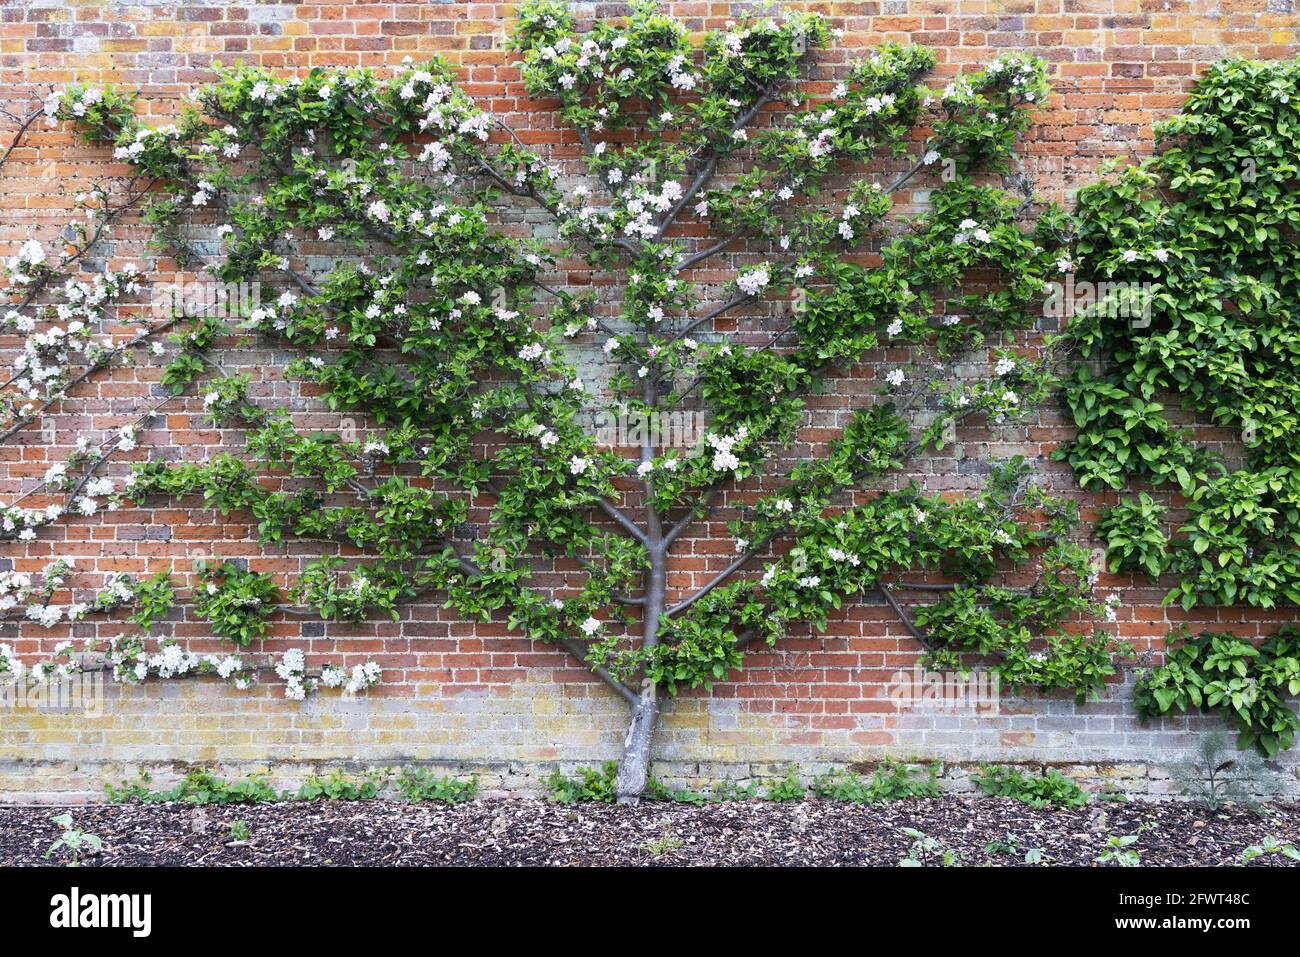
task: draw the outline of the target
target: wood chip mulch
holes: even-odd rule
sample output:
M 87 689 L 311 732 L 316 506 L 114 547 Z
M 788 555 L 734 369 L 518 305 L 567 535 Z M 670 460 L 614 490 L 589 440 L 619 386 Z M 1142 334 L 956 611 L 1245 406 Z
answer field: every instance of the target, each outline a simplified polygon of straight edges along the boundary
M 964 865 L 1023 866 L 1027 852 L 1041 848 L 1044 865 L 1092 866 L 1111 836 L 1135 834 L 1142 865 L 1240 865 L 1244 848 L 1268 837 L 1300 846 L 1300 805 L 1273 805 L 1263 818 L 1239 812 L 1212 813 L 1183 803 L 1105 803 L 1074 810 L 1036 809 L 1010 799 L 948 796 L 863 806 L 825 801 L 778 803 L 755 801 L 694 806 L 650 803 L 636 807 L 561 805 L 531 799 L 481 800 L 461 805 L 334 801 L 200 807 L 184 804 L 83 805 L 70 808 L 0 805 L 0 865 L 53 865 L 42 856 L 61 831 L 49 818 L 70 809 L 76 827 L 103 839 L 103 852 L 86 859 L 87 866 L 150 865 L 897 865 L 913 842 L 903 829 L 914 828 L 958 851 Z M 1251 866 L 1295 865 L 1279 853 L 1255 859 Z M 230 824 L 242 820 L 251 834 L 247 842 L 232 841 Z M 985 850 L 994 840 L 1015 850 Z

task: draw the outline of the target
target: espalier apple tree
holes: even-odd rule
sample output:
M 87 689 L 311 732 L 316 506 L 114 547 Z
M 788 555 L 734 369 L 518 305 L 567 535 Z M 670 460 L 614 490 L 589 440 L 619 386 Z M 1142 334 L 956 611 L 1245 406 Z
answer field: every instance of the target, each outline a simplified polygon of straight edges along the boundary
M 1011 689 L 1094 691 L 1113 670 L 1111 639 L 1084 619 L 1100 613 L 1089 552 L 1073 542 L 1074 508 L 1037 490 L 1022 459 L 992 464 L 984 488 L 961 497 L 930 495 L 897 479 L 917 454 L 953 443 L 971 415 L 1003 422 L 1034 408 L 1050 390 L 1063 354 L 1054 341 L 1013 352 L 1014 335 L 1035 328 L 1049 281 L 1070 267 L 1066 219 L 1015 182 L 1013 149 L 1049 90 L 1041 60 L 1011 53 L 932 92 L 924 83 L 936 60 L 921 47 L 882 44 L 811 95 L 801 90 L 808 63 L 836 37 L 818 14 L 754 15 L 696 37 L 649 2 L 580 29 L 565 3 L 524 2 L 511 34 L 526 89 L 566 133 L 553 155 L 477 105 L 444 62 L 407 63 L 387 77 L 360 68 L 283 77 L 248 66 L 221 67 L 171 127 L 144 126 L 125 91 L 74 87 L 55 93 L 46 110 L 112 151 L 150 191 L 144 213 L 172 254 L 207 268 L 220 283 L 260 283 L 260 300 L 234 317 L 166 317 L 127 350 L 172 327 L 161 381 L 174 394 L 197 388 L 214 423 L 247 430 L 247 444 L 199 462 L 144 461 L 116 486 L 104 464 L 134 442 L 87 443 L 44 489 L 66 503 L 10 515 L 13 538 L 98 506 L 198 495 L 217 513 L 252 512 L 260 541 L 347 543 L 365 557 L 309 560 L 292 588 L 292 609 L 269 577 L 217 559 L 201 565 L 189 599 L 216 634 L 244 647 L 261 639 L 275 614 L 308 612 L 347 623 L 391 615 L 415 600 L 442 600 L 467 619 L 505 618 L 513 630 L 568 650 L 626 702 L 629 720 L 616 781 L 621 800 L 637 800 L 647 780 L 653 735 L 665 697 L 728 679 L 750 650 L 775 645 L 795 622 L 822 627 L 843 602 L 882 601 L 893 607 L 935 668 L 982 660 Z M 249 377 L 223 368 L 219 350 L 239 336 L 261 337 L 297 354 L 282 375 L 311 387 L 339 416 L 368 416 L 364 436 L 305 430 L 291 412 L 249 397 Z M 807 415 L 803 400 L 827 372 L 868 360 L 877 375 L 822 455 L 783 459 Z M 84 355 L 43 338 L 28 349 L 53 376 L 26 376 L 11 397 L 11 429 L 36 422 L 84 368 L 112 366 L 121 353 Z M 246 684 L 256 675 L 240 658 L 190 656 L 171 638 L 152 656 L 140 637 L 110 647 L 107 660 L 127 680 L 212 671 Z M 675 551 L 732 491 L 752 492 L 733 512 L 734 549 L 688 591 L 669 587 Z M 77 616 L 127 607 L 146 630 L 178 596 L 167 574 L 121 582 Z M 380 680 L 377 665 L 308 677 L 299 652 L 276 667 L 293 698 L 324 684 L 359 690 Z M 69 266 L 34 242 L 9 263 L 19 287 L 45 286 Z M 6 321 L 30 335 L 59 318 L 47 295 L 25 296 Z M 708 416 L 698 443 L 672 446 L 652 424 L 684 411 Z M 601 442 L 588 426 L 596 415 L 643 422 L 635 449 Z M 929 195 L 918 216 L 900 217 L 894 203 L 923 185 Z M 537 576 L 557 564 L 576 571 L 565 589 L 543 588 Z M 12 584 L 13 601 L 38 606 L 45 589 L 33 581 Z M 93 295 L 104 301 L 145 280 L 134 271 Z M 761 317 L 760 333 L 723 333 L 735 317 Z M 576 260 L 601 282 L 575 286 Z

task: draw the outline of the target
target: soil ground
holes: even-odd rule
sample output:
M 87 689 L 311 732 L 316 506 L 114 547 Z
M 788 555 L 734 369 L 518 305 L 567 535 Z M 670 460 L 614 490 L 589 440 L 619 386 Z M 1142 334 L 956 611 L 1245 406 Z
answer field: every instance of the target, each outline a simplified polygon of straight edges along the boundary
M 261 865 L 526 865 L 898 865 L 917 840 L 903 829 L 914 829 L 939 842 L 965 865 L 1054 865 L 1093 866 L 1112 837 L 1138 835 L 1132 846 L 1142 865 L 1240 865 L 1245 849 L 1268 838 L 1300 846 L 1300 805 L 1271 805 L 1263 817 L 1240 812 L 1212 812 L 1183 803 L 1104 803 L 1075 810 L 1037 809 L 1007 798 L 947 796 L 868 805 L 823 801 L 782 802 L 748 801 L 697 806 L 657 803 L 628 807 L 591 804 L 569 806 L 529 799 L 480 800 L 458 805 L 331 801 L 211 806 L 176 804 L 82 805 L 70 808 L 0 805 L 0 866 L 66 863 L 62 850 L 48 861 L 43 856 L 61 830 L 49 819 L 68 810 L 76 827 L 103 840 L 102 851 L 84 860 L 87 866 L 144 865 L 256 866 Z M 1250 866 L 1296 865 L 1281 853 L 1256 858 Z M 231 839 L 235 821 L 247 826 L 248 840 Z M 922 862 L 939 864 L 939 852 L 933 849 Z

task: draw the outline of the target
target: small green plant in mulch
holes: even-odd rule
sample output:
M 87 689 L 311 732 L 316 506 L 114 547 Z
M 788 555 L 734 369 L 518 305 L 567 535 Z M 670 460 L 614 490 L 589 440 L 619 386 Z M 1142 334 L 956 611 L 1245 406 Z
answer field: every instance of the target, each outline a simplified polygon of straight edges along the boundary
M 1041 776 L 1026 775 L 1016 768 L 981 764 L 981 771 L 971 777 L 985 795 L 1013 798 L 1040 810 L 1051 805 L 1076 809 L 1088 803 L 1090 795 L 1055 769 Z
M 151 774 L 143 772 L 134 780 L 124 780 L 118 786 L 106 785 L 106 793 L 112 803 L 140 802 L 144 803 L 243 804 L 296 801 L 356 801 L 377 799 L 395 773 L 392 769 L 373 770 L 354 777 L 336 768 L 323 775 L 309 775 L 296 791 L 277 792 L 262 774 L 251 774 L 239 781 L 225 781 L 208 769 L 194 769 L 172 789 L 153 790 Z M 453 803 L 471 800 L 477 794 L 478 778 L 474 776 L 468 780 L 439 776 L 426 769 L 404 768 L 396 772 L 395 788 L 402 799 L 409 801 L 441 801 Z
M 671 789 L 652 774 L 649 776 L 644 796 L 651 800 L 655 800 L 699 806 L 711 803 L 724 803 L 751 800 L 759 797 L 759 785 L 756 781 L 742 786 L 729 777 L 725 778 L 706 791 L 689 788 Z
M 1264 812 L 1263 800 L 1276 795 L 1282 788 L 1281 782 L 1253 750 L 1239 751 L 1232 747 L 1228 734 L 1220 729 L 1214 729 L 1200 736 L 1196 749 L 1186 760 L 1169 766 L 1168 770 L 1181 794 L 1210 811 L 1217 811 L 1230 803 L 1256 814 Z
M 783 803 L 804 800 L 810 792 L 819 798 L 858 803 L 875 803 L 915 797 L 934 797 L 940 793 L 937 779 L 939 768 L 937 764 L 927 768 L 885 761 L 869 779 L 844 770 L 835 770 L 819 776 L 805 789 L 796 766 L 790 766 L 784 776 L 771 782 L 761 791 L 756 781 L 742 786 L 727 777 L 709 790 L 671 789 L 651 773 L 643 796 L 649 800 L 695 805 L 757 799 Z M 566 804 L 588 802 L 613 803 L 616 799 L 615 779 L 618 765 L 611 761 L 598 768 L 579 768 L 572 777 L 555 770 L 545 782 L 551 800 Z
M 66 852 L 70 858 L 66 866 L 71 867 L 80 867 L 82 855 L 96 855 L 102 848 L 102 842 L 100 838 L 75 827 L 70 812 L 49 818 L 61 828 L 62 832 L 46 851 L 43 857 L 48 860 L 57 853 Z
M 960 852 L 947 848 L 941 841 L 913 828 L 903 828 L 902 832 L 912 839 L 907 855 L 899 860 L 899 867 L 918 867 L 936 865 L 950 867 L 962 865 Z
M 573 776 L 567 776 L 557 769 L 544 781 L 548 796 L 553 801 L 566 804 L 591 802 L 612 803 L 617 799 L 616 788 L 617 761 L 608 761 L 599 768 L 584 767 L 578 769 Z M 742 787 L 727 777 L 711 790 L 703 791 L 688 788 L 672 789 L 650 772 L 642 797 L 647 800 L 696 805 L 747 800 L 758 797 L 758 785 L 754 782 Z M 777 785 L 779 793 L 786 794 L 791 788 L 788 777 Z M 774 800 L 794 800 L 803 797 L 802 788 L 795 798 L 784 797 L 768 798 Z M 793 785 L 798 786 L 797 775 Z
M 1242 853 L 1241 863 L 1245 865 L 1258 858 L 1273 855 L 1280 855 L 1292 861 L 1300 861 L 1300 851 L 1291 843 L 1282 843 L 1270 835 L 1263 838 L 1260 843 L 1248 846 Z
M 1020 844 L 1019 839 L 1015 834 L 1008 832 L 1004 840 L 1000 839 L 995 839 L 986 843 L 984 850 L 986 854 L 991 856 L 1001 854 L 1020 856 Z
M 167 790 L 151 790 L 151 776 L 145 771 L 134 781 L 124 781 L 117 787 L 106 785 L 107 798 L 114 803 L 125 803 L 133 800 L 148 803 L 183 802 L 197 804 L 242 804 L 272 802 L 279 800 L 280 796 L 262 774 L 251 774 L 239 781 L 225 781 L 206 769 L 193 769 L 174 788 Z
M 568 804 L 593 802 L 598 803 L 614 803 L 617 798 L 616 789 L 617 761 L 607 761 L 599 768 L 581 767 L 570 777 L 557 769 L 544 781 L 548 798 L 559 803 Z M 727 777 L 707 791 L 670 788 L 652 773 L 648 777 L 643 799 L 700 806 L 707 804 L 749 800 L 759 798 L 759 786 L 755 781 L 743 786 Z M 792 766 L 784 777 L 770 784 L 761 799 L 781 802 L 802 800 L 805 793 L 796 768 Z
M 650 800 L 701 806 L 710 802 L 711 798 L 709 793 L 689 788 L 673 789 L 667 786 L 651 773 L 648 776 L 647 783 L 643 796 Z
M 1141 863 L 1139 850 L 1132 846 L 1137 842 L 1139 835 L 1134 833 L 1129 835 L 1109 835 L 1101 853 L 1093 860 L 1099 864 L 1111 864 L 1121 867 L 1138 867 Z
M 235 843 L 247 843 L 251 838 L 251 831 L 247 823 L 241 819 L 235 821 L 230 824 L 230 833 L 231 841 Z
M 679 849 L 684 846 L 681 840 L 670 835 L 665 835 L 657 839 L 649 841 L 640 846 L 655 858 Z
M 886 761 L 876 768 L 872 777 L 865 779 L 849 771 L 835 770 L 817 777 L 811 784 L 811 791 L 819 798 L 857 803 L 875 803 L 913 798 L 936 797 L 941 793 L 938 783 L 939 764 L 933 764 L 924 770 L 916 766 Z
M 472 800 L 477 795 L 478 775 L 472 775 L 467 781 L 449 776 L 441 776 L 426 768 L 403 768 L 398 772 L 395 783 L 398 792 L 404 800 L 411 802 L 436 801 L 450 803 L 459 803 Z
M 599 770 L 588 767 L 580 768 L 573 777 L 566 776 L 557 767 L 546 780 L 545 785 L 550 799 L 565 804 L 588 802 L 613 803 L 617 797 L 615 782 L 617 771 L 617 761 L 606 761 Z
M 371 771 L 358 778 L 351 777 L 336 767 L 324 776 L 311 775 L 306 778 L 295 795 L 297 799 L 310 801 L 323 800 L 336 800 L 351 801 L 375 799 L 386 781 L 389 771 Z
M 1022 857 L 1025 864 L 1042 864 L 1049 860 L 1049 855 L 1042 847 L 1032 847 L 1022 853 L 1020 838 L 1013 833 L 1007 831 L 1005 839 L 995 839 L 986 843 L 984 849 L 985 854 L 991 857 L 1001 855 Z
M 710 790 L 709 795 L 711 801 L 721 803 L 751 800 L 757 798 L 759 787 L 758 783 L 752 781 L 748 784 L 742 786 L 729 777 L 725 777 Z
M 798 801 L 804 799 L 806 792 L 799 778 L 797 768 L 791 766 L 784 777 L 769 784 L 764 795 L 764 799 L 769 801 L 782 802 Z

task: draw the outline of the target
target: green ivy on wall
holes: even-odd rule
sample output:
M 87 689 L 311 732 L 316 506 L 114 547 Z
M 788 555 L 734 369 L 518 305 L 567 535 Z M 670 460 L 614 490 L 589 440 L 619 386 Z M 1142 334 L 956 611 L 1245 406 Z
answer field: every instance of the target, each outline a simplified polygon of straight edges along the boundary
M 1229 60 L 1214 64 L 1200 80 L 1177 116 L 1156 126 L 1157 154 L 1079 192 L 1075 254 L 1077 274 L 1096 284 L 1070 324 L 1071 336 L 1102 368 L 1076 367 L 1062 395 L 1079 435 L 1058 452 L 1074 469 L 1083 488 L 1123 490 L 1135 483 L 1170 492 L 1186 516 L 1176 528 L 1165 529 L 1165 509 L 1145 492 L 1107 511 L 1101 524 L 1111 568 L 1178 576 L 1167 600 L 1188 609 L 1198 606 L 1300 604 L 1300 450 L 1293 438 L 1300 416 L 1300 218 L 1300 65 L 1294 62 L 1266 63 Z M 1245 448 L 1242 461 L 1178 426 L 1179 414 L 1213 424 Z

